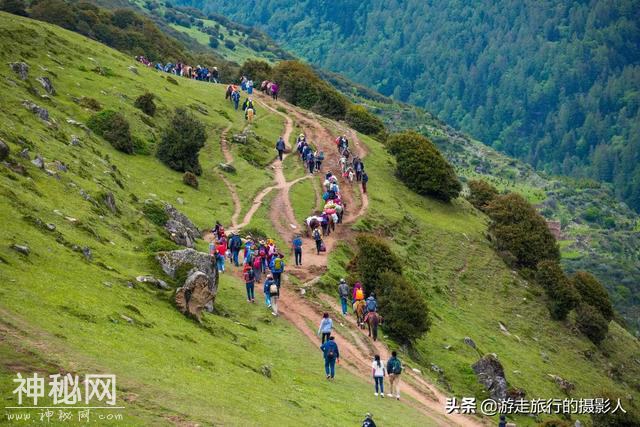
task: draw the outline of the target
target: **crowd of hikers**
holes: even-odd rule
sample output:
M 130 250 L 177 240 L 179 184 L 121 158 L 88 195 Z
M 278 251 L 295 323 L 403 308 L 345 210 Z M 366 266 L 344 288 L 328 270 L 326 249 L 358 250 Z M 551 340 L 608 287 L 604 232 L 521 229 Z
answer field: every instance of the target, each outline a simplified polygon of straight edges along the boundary
M 220 79 L 219 71 L 217 67 L 209 68 L 205 66 L 198 65 L 194 67 L 190 65 L 182 63 L 173 63 L 169 62 L 165 64 L 152 62 L 145 57 L 140 55 L 135 57 L 136 61 L 148 67 L 171 74 L 200 81 L 205 81 L 215 83 L 219 83 Z

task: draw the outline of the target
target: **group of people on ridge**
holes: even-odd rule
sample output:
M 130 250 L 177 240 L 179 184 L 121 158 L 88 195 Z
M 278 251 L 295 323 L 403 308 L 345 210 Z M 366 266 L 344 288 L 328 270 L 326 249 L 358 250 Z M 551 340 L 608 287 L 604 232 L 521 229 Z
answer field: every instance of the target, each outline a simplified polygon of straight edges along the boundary
M 182 63 L 178 63 L 174 64 L 169 62 L 165 64 L 159 63 L 154 64 L 144 56 L 140 55 L 135 57 L 136 61 L 148 67 L 152 67 L 159 71 L 160 71 L 187 78 L 215 83 L 220 82 L 220 75 L 217 67 L 207 68 L 209 67 L 198 65 L 194 67 L 190 65 Z

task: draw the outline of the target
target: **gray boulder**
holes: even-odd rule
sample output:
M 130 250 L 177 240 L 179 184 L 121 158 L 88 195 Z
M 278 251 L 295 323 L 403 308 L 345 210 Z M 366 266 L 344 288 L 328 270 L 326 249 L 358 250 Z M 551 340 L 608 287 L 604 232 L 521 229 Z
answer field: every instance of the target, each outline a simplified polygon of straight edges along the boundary
M 9 66 L 15 74 L 17 74 L 21 80 L 26 80 L 28 76 L 29 68 L 29 67 L 26 63 L 22 62 L 17 62 L 13 63 L 9 63 Z
M 166 204 L 164 207 L 169 219 L 165 224 L 165 228 L 175 243 L 190 248 L 194 247 L 196 239 L 200 237 L 200 232 L 187 216 L 181 213 L 170 204 Z
M 236 168 L 232 165 L 229 163 L 219 163 L 219 165 L 218 167 L 222 170 L 229 173 L 236 173 Z
M 28 256 L 30 253 L 30 249 L 28 246 L 24 245 L 12 244 L 10 248 L 26 256 Z
M 155 256 L 163 271 L 169 276 L 175 279 L 179 270 L 188 268 L 186 283 L 176 291 L 176 304 L 180 311 L 193 316 L 199 320 L 201 311 L 204 309 L 210 312 L 213 310 L 213 305 L 218 288 L 218 272 L 215 264 L 210 255 L 191 249 L 183 249 L 174 251 L 160 252 Z
M 39 155 L 37 155 L 36 158 L 31 161 L 32 164 L 41 169 L 44 169 L 44 162 L 43 158 Z
M 489 392 L 492 399 L 497 400 L 505 399 L 507 396 L 507 383 L 502 365 L 494 355 L 486 355 L 472 365 L 472 370 L 476 373 L 478 380 Z
M 465 337 L 464 339 L 464 343 L 470 347 L 474 349 L 476 349 L 476 343 L 469 337 Z
M 80 145 L 80 141 L 78 137 L 72 134 L 70 144 L 73 146 L 78 146 Z
M 48 110 L 44 108 L 39 106 L 31 101 L 26 100 L 22 102 L 23 106 L 30 111 L 35 114 L 42 120 L 46 122 L 49 122 L 49 114 Z
M 102 196 L 102 200 L 103 204 L 114 214 L 118 214 L 118 210 L 115 197 L 112 192 L 107 192 Z
M 149 283 L 156 286 L 156 287 L 160 289 L 167 290 L 171 289 L 169 285 L 164 281 L 160 279 L 158 279 L 153 276 L 146 275 L 148 276 L 140 276 L 136 277 L 136 281 L 140 283 Z
M 56 93 L 55 89 L 51 81 L 48 77 L 41 76 L 36 79 L 42 86 L 49 95 L 55 95 Z
M 29 148 L 25 148 L 23 149 L 22 149 L 18 155 L 22 158 L 29 160 L 30 160 Z
M 10 149 L 9 147 L 4 141 L 0 140 L 0 161 L 2 161 L 6 159 L 9 155 L 10 153 Z

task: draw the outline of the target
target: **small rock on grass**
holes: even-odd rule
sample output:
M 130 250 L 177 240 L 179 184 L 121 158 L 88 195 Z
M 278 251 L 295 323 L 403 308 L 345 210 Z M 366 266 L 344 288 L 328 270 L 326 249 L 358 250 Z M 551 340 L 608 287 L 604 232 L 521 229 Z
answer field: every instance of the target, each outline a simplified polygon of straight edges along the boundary
M 30 253 L 30 248 L 26 245 L 11 244 L 10 248 L 26 256 L 28 256 Z
M 0 161 L 2 161 L 6 159 L 9 156 L 10 152 L 9 146 L 4 142 L 5 141 L 0 140 Z

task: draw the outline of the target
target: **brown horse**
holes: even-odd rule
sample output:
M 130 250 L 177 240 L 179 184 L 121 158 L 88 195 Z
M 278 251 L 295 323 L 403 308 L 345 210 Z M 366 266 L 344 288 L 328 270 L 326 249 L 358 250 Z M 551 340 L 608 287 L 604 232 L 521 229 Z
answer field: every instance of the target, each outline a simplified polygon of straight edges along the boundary
M 364 321 L 367 323 L 368 327 L 369 337 L 373 337 L 373 341 L 377 341 L 378 329 L 379 324 L 382 322 L 382 317 L 376 312 L 368 312 L 365 317 Z
M 357 324 L 359 328 L 364 329 L 365 304 L 365 300 L 360 300 L 353 303 L 353 308 L 356 315 L 357 323 Z

